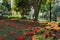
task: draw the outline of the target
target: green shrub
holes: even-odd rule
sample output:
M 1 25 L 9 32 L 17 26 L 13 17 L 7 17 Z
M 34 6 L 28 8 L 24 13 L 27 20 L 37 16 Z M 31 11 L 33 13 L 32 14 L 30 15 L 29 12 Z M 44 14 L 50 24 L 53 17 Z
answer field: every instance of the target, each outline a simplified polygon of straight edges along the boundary
M 60 27 L 60 22 L 58 22 L 58 26 Z

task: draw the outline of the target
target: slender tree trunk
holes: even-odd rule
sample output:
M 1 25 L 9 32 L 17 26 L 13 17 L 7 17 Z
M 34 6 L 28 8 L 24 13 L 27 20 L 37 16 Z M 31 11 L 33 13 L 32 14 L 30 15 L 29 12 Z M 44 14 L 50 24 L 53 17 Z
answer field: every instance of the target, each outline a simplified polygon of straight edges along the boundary
M 50 4 L 50 23 L 52 18 L 51 16 L 52 12 L 51 11 L 51 1 Z

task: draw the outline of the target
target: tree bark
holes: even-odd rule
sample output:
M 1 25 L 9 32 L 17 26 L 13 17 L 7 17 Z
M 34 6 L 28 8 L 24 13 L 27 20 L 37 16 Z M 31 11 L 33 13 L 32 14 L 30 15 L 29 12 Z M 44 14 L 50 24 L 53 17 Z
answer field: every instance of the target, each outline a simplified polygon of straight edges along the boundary
M 37 21 L 38 19 L 39 11 L 41 6 L 42 0 L 35 0 L 33 6 L 34 10 L 34 14 L 33 15 L 34 21 Z
M 39 7 L 37 6 L 35 6 L 34 11 L 34 21 L 37 21 L 39 12 Z

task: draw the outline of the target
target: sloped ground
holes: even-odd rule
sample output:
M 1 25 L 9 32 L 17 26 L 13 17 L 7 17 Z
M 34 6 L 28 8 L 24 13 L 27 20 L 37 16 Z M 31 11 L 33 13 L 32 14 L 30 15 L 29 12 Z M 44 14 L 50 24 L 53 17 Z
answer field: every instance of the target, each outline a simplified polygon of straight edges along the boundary
M 52 31 L 49 29 L 45 28 L 45 26 L 40 24 L 41 23 L 31 21 L 19 20 L 0 20 L 0 40 L 50 40 L 57 39 L 57 35 L 56 34 L 55 36 L 56 32 L 52 30 Z M 49 33 L 50 32 L 52 33 Z M 51 35 L 50 36 L 50 34 L 51 34 Z

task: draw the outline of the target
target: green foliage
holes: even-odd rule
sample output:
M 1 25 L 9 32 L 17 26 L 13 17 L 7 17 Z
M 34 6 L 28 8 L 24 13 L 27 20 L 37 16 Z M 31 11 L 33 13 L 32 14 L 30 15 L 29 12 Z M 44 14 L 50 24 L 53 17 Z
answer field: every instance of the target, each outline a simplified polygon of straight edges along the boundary
M 9 11 L 11 8 L 11 7 L 9 3 L 11 0 L 3 0 L 3 1 L 2 5 L 5 6 Z
M 14 9 L 19 11 L 25 9 L 29 9 L 30 7 L 28 0 L 14 0 L 14 4 L 15 8 Z
M 12 15 L 8 16 L 8 18 L 21 18 L 22 17 L 20 13 L 18 12 L 19 13 L 15 13 Z
M 0 10 L 7 10 L 7 8 L 5 6 L 1 5 L 0 6 Z
M 12 10 L 15 10 L 16 12 L 20 12 L 22 16 L 27 15 L 28 15 L 28 13 L 31 9 L 30 10 L 31 7 L 29 3 L 29 0 L 13 0 L 14 3 L 12 7 Z
M 46 1 L 42 4 L 40 10 L 41 8 L 41 12 L 45 12 L 50 10 L 50 5 L 49 0 L 44 0 Z M 55 6 L 55 2 L 54 4 L 55 0 L 51 0 L 51 6 L 52 10 L 53 10 Z
M 13 0 L 14 3 L 12 7 L 12 10 L 15 10 L 17 13 L 18 11 L 21 12 L 21 15 L 23 16 L 28 14 L 30 14 L 28 13 L 31 10 L 31 6 L 33 6 L 34 9 L 35 10 L 35 8 L 39 10 L 44 13 L 44 12 L 48 12 L 50 10 L 50 3 L 49 3 L 49 0 L 42 0 L 42 1 L 41 0 L 38 0 L 36 1 L 36 0 Z M 55 0 L 51 0 L 51 8 L 52 8 L 52 10 L 54 10 L 55 6 L 54 6 L 54 2 Z M 41 7 L 38 9 L 38 7 Z M 34 12 L 35 13 L 36 11 Z M 35 6 L 37 6 L 35 7 Z M 39 12 L 37 14 L 39 13 Z M 36 7 L 37 7 L 37 8 Z M 34 15 L 35 15 L 35 14 Z M 37 16 L 38 17 L 38 16 Z
M 60 27 L 60 22 L 58 22 L 58 26 Z

